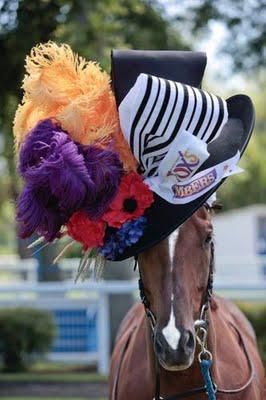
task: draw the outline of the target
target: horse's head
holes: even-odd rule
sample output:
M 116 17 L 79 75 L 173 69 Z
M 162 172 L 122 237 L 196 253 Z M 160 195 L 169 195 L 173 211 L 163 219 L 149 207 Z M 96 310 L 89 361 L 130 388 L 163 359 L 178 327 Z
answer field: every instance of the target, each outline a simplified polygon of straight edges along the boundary
M 199 316 L 202 303 L 207 289 L 210 266 L 212 262 L 212 239 L 213 229 L 210 212 L 203 206 L 175 232 L 155 246 L 139 255 L 139 266 L 145 289 L 145 294 L 150 304 L 151 309 L 156 318 L 154 333 L 154 345 L 156 354 L 161 365 L 168 370 L 179 370 L 188 368 L 193 363 L 196 343 L 194 325 Z

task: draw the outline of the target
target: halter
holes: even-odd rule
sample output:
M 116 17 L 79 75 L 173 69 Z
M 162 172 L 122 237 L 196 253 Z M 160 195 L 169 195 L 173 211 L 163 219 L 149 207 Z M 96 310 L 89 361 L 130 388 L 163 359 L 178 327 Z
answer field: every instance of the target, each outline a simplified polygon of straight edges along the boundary
M 252 382 L 254 375 L 254 368 L 249 357 L 243 341 L 242 342 L 245 354 L 247 358 L 250 371 L 250 376 L 246 383 L 241 388 L 229 390 L 223 389 L 218 389 L 216 384 L 213 381 L 210 370 L 213 361 L 212 358 L 212 354 L 207 348 L 207 343 L 209 323 L 208 315 L 213 292 L 213 284 L 214 270 L 213 266 L 214 250 L 214 246 L 212 241 L 211 246 L 211 259 L 207 287 L 202 302 L 198 319 L 194 323 L 196 334 L 196 338 L 200 348 L 198 356 L 201 371 L 205 384 L 204 386 L 180 393 L 165 397 L 164 398 L 160 396 L 160 365 L 157 357 L 155 353 L 155 369 L 156 373 L 155 390 L 155 396 L 153 400 L 175 400 L 188 398 L 188 397 L 204 393 L 207 394 L 209 400 L 216 400 L 216 393 L 231 394 L 235 394 L 245 390 Z M 151 305 L 145 293 L 145 289 L 140 268 L 139 270 L 139 290 L 141 301 L 144 307 L 146 315 L 150 324 L 152 337 L 154 340 L 154 331 L 156 322 L 156 318 L 151 309 Z M 210 211 L 211 207 L 205 204 L 206 209 Z M 137 257 L 135 257 L 135 270 L 137 266 Z

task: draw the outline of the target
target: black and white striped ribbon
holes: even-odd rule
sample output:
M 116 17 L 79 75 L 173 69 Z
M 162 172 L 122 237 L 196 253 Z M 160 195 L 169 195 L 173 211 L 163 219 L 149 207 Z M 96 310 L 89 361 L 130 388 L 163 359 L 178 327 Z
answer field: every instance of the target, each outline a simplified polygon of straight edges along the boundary
M 140 74 L 134 85 L 120 105 L 119 109 L 119 113 L 121 128 L 125 137 L 130 145 L 132 151 L 139 162 L 143 172 L 144 177 L 156 176 L 158 172 L 158 166 L 167 153 L 173 141 L 179 133 L 185 130 L 207 143 L 217 138 L 228 119 L 227 103 L 223 99 L 207 92 L 193 87 L 176 82 L 145 74 Z

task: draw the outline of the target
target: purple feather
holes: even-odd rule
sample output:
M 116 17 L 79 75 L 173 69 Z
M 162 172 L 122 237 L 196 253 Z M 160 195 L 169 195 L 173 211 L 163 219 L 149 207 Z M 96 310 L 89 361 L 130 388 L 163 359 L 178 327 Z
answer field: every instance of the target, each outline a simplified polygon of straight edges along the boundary
M 74 210 L 79 208 L 83 203 L 87 195 L 87 191 L 94 188 L 93 184 L 88 173 L 83 156 L 79 153 L 77 145 L 71 140 L 67 134 L 49 120 L 45 120 L 38 124 L 30 133 L 21 149 L 19 170 L 26 183 L 39 186 L 48 186 L 51 192 L 58 200 L 62 208 Z
M 55 131 L 60 129 L 59 126 L 54 123 L 49 118 L 38 123 L 35 128 L 32 129 L 27 136 L 25 141 L 22 145 L 20 151 L 19 164 L 18 169 L 22 177 L 26 180 L 26 174 L 30 172 L 34 173 L 34 171 L 38 172 L 38 168 L 41 167 L 42 160 L 50 156 L 51 150 L 50 143 Z
M 87 169 L 90 176 L 95 186 L 93 191 L 88 192 L 87 199 L 83 208 L 87 213 L 91 219 L 98 219 L 105 212 L 117 193 L 123 171 L 122 165 L 117 154 L 110 150 L 104 150 L 94 146 L 79 146 L 84 156 Z
M 61 226 L 67 222 L 68 216 L 66 215 L 58 208 L 56 199 L 51 194 L 45 187 L 37 189 L 29 185 L 26 185 L 17 200 L 17 215 L 19 234 L 20 237 L 25 238 L 30 236 L 35 232 L 45 237 L 46 241 L 52 241 L 57 237 L 59 237 L 59 233 Z
M 37 231 L 48 240 L 52 240 L 59 235 L 60 229 L 74 212 L 81 209 L 85 210 L 92 219 L 97 219 L 103 214 L 117 193 L 123 170 L 122 165 L 117 154 L 109 150 L 104 150 L 94 146 L 83 146 L 74 142 L 60 126 L 49 119 L 39 122 L 28 135 L 21 148 L 19 163 L 19 173 L 25 181 L 26 185 L 17 202 L 17 215 L 21 236 L 26 237 Z

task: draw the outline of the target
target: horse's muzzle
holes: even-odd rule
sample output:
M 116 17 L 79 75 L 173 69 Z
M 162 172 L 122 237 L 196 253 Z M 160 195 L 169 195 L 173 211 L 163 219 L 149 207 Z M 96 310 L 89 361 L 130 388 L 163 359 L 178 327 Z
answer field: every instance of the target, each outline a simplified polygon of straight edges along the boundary
M 168 340 L 165 337 L 161 329 L 156 330 L 154 338 L 154 346 L 156 355 L 161 365 L 164 369 L 172 371 L 183 370 L 189 368 L 192 363 L 194 358 L 195 346 L 195 339 L 194 335 L 191 331 L 179 328 L 180 337 L 177 346 L 172 347 Z

